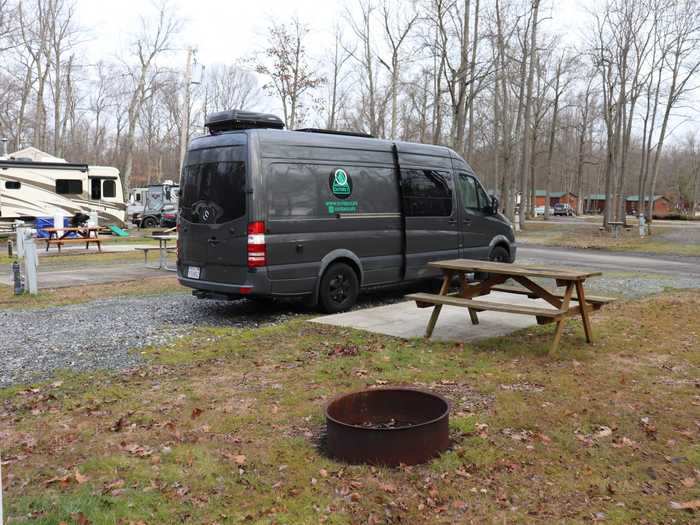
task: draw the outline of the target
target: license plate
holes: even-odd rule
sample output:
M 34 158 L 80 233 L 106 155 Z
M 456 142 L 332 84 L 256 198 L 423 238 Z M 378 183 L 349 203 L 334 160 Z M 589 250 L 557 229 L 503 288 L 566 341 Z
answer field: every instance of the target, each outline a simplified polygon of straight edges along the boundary
M 189 278 L 196 279 L 200 279 L 200 275 L 201 267 L 189 266 L 187 272 L 187 277 Z

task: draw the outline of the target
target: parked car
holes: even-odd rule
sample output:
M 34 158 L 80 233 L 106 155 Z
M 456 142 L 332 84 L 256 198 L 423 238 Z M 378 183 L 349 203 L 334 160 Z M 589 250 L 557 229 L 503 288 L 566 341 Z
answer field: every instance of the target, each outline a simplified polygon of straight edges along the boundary
M 162 209 L 160 216 L 160 227 L 172 227 L 176 226 L 177 220 L 177 216 L 178 212 L 175 204 L 165 204 Z
M 545 213 L 545 207 L 543 206 L 539 206 L 534 208 L 534 213 L 536 217 L 539 216 L 543 216 Z
M 554 205 L 553 214 L 557 216 L 572 216 L 576 215 L 574 210 L 569 203 L 558 203 Z
M 440 272 L 427 265 L 431 261 L 462 257 L 507 262 L 515 261 L 516 246 L 512 224 L 498 212 L 498 200 L 489 196 L 466 162 L 447 147 L 375 139 L 368 135 L 320 130 L 284 131 L 282 120 L 271 115 L 235 111 L 212 114 L 205 121 L 210 134 L 191 140 L 182 172 L 179 217 L 178 280 L 200 298 L 283 297 L 306 298 L 327 312 L 343 311 L 354 304 L 361 289 L 440 276 Z

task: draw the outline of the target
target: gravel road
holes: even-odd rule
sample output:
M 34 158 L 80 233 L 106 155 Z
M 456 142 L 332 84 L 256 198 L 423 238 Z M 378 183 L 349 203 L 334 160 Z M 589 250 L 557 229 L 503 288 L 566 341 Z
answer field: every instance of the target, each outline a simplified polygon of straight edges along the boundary
M 56 369 L 67 369 L 78 371 L 100 369 L 125 369 L 138 365 L 141 360 L 138 349 L 150 345 L 161 345 L 190 332 L 193 326 L 208 325 L 238 327 L 250 327 L 283 322 L 290 318 L 311 312 L 298 303 L 266 301 L 203 301 L 186 294 L 167 294 L 159 296 L 104 299 L 81 304 L 28 310 L 0 309 L 0 388 L 49 378 Z M 700 288 L 700 265 L 697 258 L 647 257 L 603 253 L 590 250 L 569 250 L 522 246 L 517 262 L 561 266 L 597 267 L 604 270 L 604 276 L 589 281 L 588 288 L 595 293 L 633 297 L 656 293 L 668 288 Z M 400 301 L 409 288 L 365 294 L 357 308 L 362 308 Z
M 110 369 L 121 369 L 133 367 L 140 362 L 139 353 L 128 351 L 150 345 L 163 344 L 199 325 L 213 325 L 237 327 L 253 327 L 263 324 L 282 322 L 301 311 L 301 307 L 287 304 L 260 304 L 244 301 L 229 302 L 203 301 L 184 294 L 169 294 L 155 297 L 113 298 L 66 306 L 27 310 L 0 310 L 0 325 L 2 329 L 2 343 L 0 347 L 0 387 L 46 378 L 55 369 L 68 369 L 77 371 L 103 368 Z

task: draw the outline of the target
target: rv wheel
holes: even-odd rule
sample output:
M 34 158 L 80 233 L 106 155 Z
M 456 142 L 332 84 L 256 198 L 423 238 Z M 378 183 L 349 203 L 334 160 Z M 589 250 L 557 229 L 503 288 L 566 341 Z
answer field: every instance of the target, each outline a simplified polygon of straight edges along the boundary
M 319 301 L 323 311 L 330 313 L 334 313 L 346 310 L 355 304 L 359 291 L 359 283 L 358 278 L 354 270 L 348 265 L 344 263 L 333 263 L 326 271 L 321 279 L 319 293 Z

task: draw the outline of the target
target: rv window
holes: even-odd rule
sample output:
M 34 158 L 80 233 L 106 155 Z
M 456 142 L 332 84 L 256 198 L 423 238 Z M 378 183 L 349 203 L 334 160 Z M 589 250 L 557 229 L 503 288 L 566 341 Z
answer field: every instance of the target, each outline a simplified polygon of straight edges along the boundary
M 82 180 L 56 179 L 56 194 L 81 194 L 83 191 L 82 184 Z
M 116 182 L 112 180 L 103 180 L 102 193 L 104 198 L 112 198 L 116 197 Z
M 21 183 L 17 181 L 6 181 L 5 184 L 5 188 L 8 189 L 20 189 L 21 187 Z
M 136 202 L 140 202 L 141 200 L 141 195 L 142 194 L 139 193 L 135 194 L 135 198 Z
M 401 171 L 404 210 L 407 216 L 412 217 L 448 216 L 452 215 L 452 192 L 449 182 L 449 173 L 432 170 L 405 169 Z
M 230 146 L 228 147 L 189 151 L 187 159 L 187 164 L 183 170 L 180 200 L 182 218 L 193 223 L 220 224 L 245 216 L 246 206 L 245 184 L 246 180 L 246 148 L 241 146 Z

